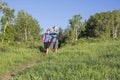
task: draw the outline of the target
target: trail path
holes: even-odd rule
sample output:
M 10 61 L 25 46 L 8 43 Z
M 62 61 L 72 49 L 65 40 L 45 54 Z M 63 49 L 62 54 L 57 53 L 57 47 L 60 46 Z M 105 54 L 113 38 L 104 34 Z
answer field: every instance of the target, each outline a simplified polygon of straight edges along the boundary
M 0 80 L 8 80 L 14 76 L 16 75 L 16 73 L 24 71 L 31 67 L 37 63 L 41 61 L 41 59 L 45 56 L 43 55 L 38 58 L 23 66 L 18 67 L 14 70 L 17 70 L 15 72 L 11 71 L 12 72 L 7 73 L 4 75 L 0 76 Z

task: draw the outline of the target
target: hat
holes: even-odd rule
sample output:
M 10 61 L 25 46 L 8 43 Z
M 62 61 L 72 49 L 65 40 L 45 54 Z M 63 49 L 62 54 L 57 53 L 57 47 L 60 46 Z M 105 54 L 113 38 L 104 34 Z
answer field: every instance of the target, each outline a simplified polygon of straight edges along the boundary
M 54 26 L 53 29 L 56 28 L 57 30 L 57 26 Z
M 50 31 L 49 27 L 47 30 L 48 31 Z

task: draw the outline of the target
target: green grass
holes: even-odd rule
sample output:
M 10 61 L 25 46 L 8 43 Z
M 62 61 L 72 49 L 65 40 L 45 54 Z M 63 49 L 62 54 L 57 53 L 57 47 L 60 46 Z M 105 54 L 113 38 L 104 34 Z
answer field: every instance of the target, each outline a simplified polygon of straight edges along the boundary
M 19 67 L 24 65 L 39 57 L 41 54 L 39 49 L 37 48 L 29 48 L 26 46 L 27 47 L 23 46 L 19 46 L 22 44 L 14 46 L 11 46 L 7 44 L 2 45 L 4 44 L 0 44 L 0 76 L 6 74 L 6 73 L 14 71 L 14 72 L 18 70 L 15 70 Z
M 70 44 L 60 49 L 59 50 L 57 53 L 52 53 L 52 52 L 48 55 L 40 62 L 39 63 L 23 72 L 19 72 L 14 78 L 14 80 L 119 80 L 120 78 L 120 40 L 112 40 L 108 41 L 103 41 L 89 42 L 83 41 L 83 42 L 76 45 L 72 45 L 72 47 Z

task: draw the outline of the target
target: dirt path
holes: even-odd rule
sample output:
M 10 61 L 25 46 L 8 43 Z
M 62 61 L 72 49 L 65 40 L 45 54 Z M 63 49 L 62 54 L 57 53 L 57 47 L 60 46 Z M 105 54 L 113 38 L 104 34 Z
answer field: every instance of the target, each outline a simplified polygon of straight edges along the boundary
M 0 80 L 8 80 L 14 76 L 16 75 L 16 73 L 24 71 L 31 67 L 37 63 L 41 61 L 41 59 L 45 56 L 43 55 L 38 58 L 27 64 L 23 66 L 21 66 L 15 69 L 17 71 L 13 72 L 10 72 L 4 75 L 0 76 Z

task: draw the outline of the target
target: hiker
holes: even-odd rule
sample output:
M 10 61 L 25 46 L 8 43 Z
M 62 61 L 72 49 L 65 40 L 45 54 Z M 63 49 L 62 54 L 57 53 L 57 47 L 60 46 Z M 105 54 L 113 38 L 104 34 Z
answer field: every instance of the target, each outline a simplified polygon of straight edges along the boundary
M 51 37 L 50 33 L 50 29 L 47 29 L 46 33 L 45 33 L 43 38 L 44 46 L 44 51 L 47 55 L 48 54 L 50 43 Z
M 57 27 L 55 26 L 54 25 L 53 30 L 50 35 L 51 35 L 51 43 L 50 47 L 51 47 L 53 52 L 57 52 L 58 46 L 58 36 L 59 32 L 57 31 Z

